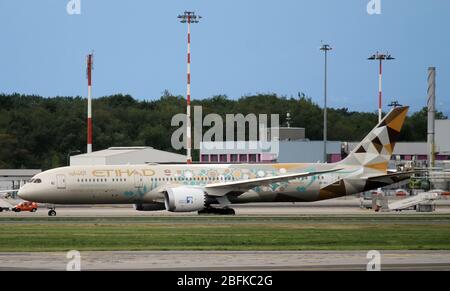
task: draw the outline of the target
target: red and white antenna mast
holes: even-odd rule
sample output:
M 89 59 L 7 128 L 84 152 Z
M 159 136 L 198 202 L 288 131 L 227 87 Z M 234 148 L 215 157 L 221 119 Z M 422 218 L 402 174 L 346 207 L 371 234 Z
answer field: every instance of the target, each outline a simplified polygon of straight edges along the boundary
M 92 105 L 91 94 L 92 80 L 93 58 L 93 53 L 87 55 L 87 68 L 88 90 L 88 102 L 87 123 L 87 153 L 91 153 L 92 151 Z
M 382 116 L 382 75 L 383 71 L 382 66 L 384 60 L 392 60 L 396 59 L 394 58 L 389 54 L 387 53 L 385 54 L 380 54 L 378 51 L 377 53 L 369 57 L 368 60 L 375 60 L 379 61 L 379 65 L 378 86 L 378 122 L 381 122 Z
M 195 12 L 185 11 L 183 15 L 179 15 L 178 17 L 181 23 L 187 23 L 188 30 L 187 31 L 187 91 L 186 95 L 187 101 L 187 120 L 186 124 L 187 130 L 186 140 L 187 160 L 188 165 L 192 162 L 191 149 L 191 121 L 190 99 L 191 95 L 190 88 L 190 34 L 190 23 L 198 23 L 202 17 L 195 15 Z

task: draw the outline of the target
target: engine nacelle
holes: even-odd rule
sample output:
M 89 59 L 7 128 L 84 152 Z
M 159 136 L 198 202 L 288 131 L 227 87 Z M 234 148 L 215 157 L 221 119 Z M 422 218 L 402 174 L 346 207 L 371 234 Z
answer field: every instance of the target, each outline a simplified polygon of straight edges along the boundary
M 180 186 L 182 187 L 168 188 L 165 197 L 165 204 L 166 210 L 173 212 L 189 212 L 202 210 L 205 208 L 206 196 L 205 192 L 202 189 L 186 187 Z
M 164 204 L 165 203 L 146 203 L 144 204 L 135 204 L 134 206 L 137 211 L 154 211 L 165 210 L 166 208 Z

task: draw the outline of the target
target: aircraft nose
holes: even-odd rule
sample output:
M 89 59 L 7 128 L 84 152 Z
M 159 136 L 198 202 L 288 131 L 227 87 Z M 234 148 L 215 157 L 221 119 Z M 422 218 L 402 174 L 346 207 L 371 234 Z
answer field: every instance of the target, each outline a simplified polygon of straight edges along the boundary
M 30 196 L 30 191 L 25 188 L 27 187 L 21 187 L 18 192 L 17 195 L 22 199 L 27 201 L 31 201 Z

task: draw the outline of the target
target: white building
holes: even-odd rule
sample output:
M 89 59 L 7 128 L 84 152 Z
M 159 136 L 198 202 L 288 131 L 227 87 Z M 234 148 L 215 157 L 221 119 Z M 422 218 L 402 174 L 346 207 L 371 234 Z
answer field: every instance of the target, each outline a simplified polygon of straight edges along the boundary
M 186 163 L 186 156 L 184 155 L 158 150 L 151 147 L 111 147 L 107 149 L 84 154 L 76 155 L 70 157 L 70 165 L 114 165 L 133 164 L 156 163 Z
M 450 120 L 436 120 L 435 123 L 435 134 L 436 152 L 443 154 L 445 154 L 450 155 Z

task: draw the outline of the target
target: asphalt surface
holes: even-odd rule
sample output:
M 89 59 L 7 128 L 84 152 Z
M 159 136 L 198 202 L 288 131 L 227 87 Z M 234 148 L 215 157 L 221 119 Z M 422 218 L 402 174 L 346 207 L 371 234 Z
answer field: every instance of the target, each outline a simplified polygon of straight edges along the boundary
M 189 271 L 195 270 L 204 271 L 271 271 L 324 270 L 358 270 L 365 271 L 369 262 L 366 251 L 116 251 L 92 252 L 80 252 L 80 270 L 166 270 Z M 450 270 L 450 251 L 382 251 L 380 259 L 380 270 Z M 67 259 L 67 253 L 0 253 L 0 270 L 66 270 L 68 264 L 73 258 Z
M 81 253 L 81 270 L 172 270 L 187 271 L 191 270 L 210 271 L 277 271 L 286 270 L 290 271 L 303 270 L 366 270 L 368 261 L 366 251 L 108 251 L 96 252 L 88 251 Z M 363 216 L 376 214 L 371 210 L 359 208 L 359 199 L 349 198 L 310 203 L 288 203 L 233 205 L 237 216 L 260 216 L 339 215 Z M 381 270 L 450 270 L 450 251 L 381 251 Z M 66 253 L 58 252 L 21 252 L 19 253 L 0 253 L 0 270 L 65 270 L 69 260 Z M 130 205 L 116 205 L 94 206 L 67 206 L 57 207 L 57 217 L 119 217 L 154 216 L 198 216 L 194 213 L 171 213 L 166 211 L 146 212 L 138 212 Z M 47 217 L 47 209 L 41 208 L 35 213 L 24 213 L 4 212 L 0 213 L 0 217 Z M 450 200 L 438 201 L 435 214 L 450 213 Z M 397 215 L 408 214 L 417 215 L 419 220 L 421 214 L 414 211 L 404 211 L 400 213 L 389 213 L 389 215 Z
M 339 215 L 343 214 L 360 215 L 373 215 L 375 211 L 360 208 L 360 202 L 358 198 L 348 197 L 350 198 L 328 200 L 309 203 L 260 203 L 236 205 L 230 206 L 236 211 L 236 215 L 251 215 L 266 216 L 295 215 L 322 214 Z M 76 206 L 56 206 L 57 217 L 85 217 L 138 216 L 171 216 L 196 215 L 196 212 L 186 213 L 173 213 L 166 211 L 136 211 L 132 205 L 80 205 Z M 25 212 L 17 213 L 9 211 L 0 213 L 0 217 L 37 217 L 47 216 L 48 209 L 42 204 L 36 213 Z M 436 211 L 433 213 L 441 213 L 446 214 L 450 213 L 450 200 L 438 200 L 436 203 Z M 417 212 L 411 210 L 401 212 L 412 214 Z

